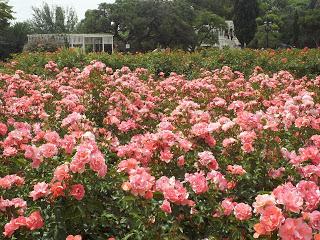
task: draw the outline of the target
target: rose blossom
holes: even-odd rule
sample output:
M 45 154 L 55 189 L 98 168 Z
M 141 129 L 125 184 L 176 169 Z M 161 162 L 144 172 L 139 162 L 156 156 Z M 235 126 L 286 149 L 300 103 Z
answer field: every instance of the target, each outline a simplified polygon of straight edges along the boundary
M 251 218 L 252 214 L 252 209 L 250 205 L 243 203 L 238 203 L 234 208 L 234 214 L 237 219 L 241 221 L 247 220 Z
M 84 188 L 82 184 L 76 184 L 72 186 L 71 187 L 70 195 L 72 196 L 79 201 L 82 200 L 85 194 L 85 192 Z
M 82 239 L 81 235 L 77 235 L 73 236 L 74 235 L 68 235 L 66 239 L 67 240 L 82 240 Z
M 43 197 L 47 196 L 50 192 L 51 191 L 47 188 L 49 187 L 47 183 L 43 182 L 40 182 L 34 185 L 34 190 L 30 192 L 30 197 L 32 197 L 34 201 L 42 197 Z
M 167 213 L 171 213 L 172 212 L 171 208 L 170 203 L 169 201 L 165 199 L 162 204 L 161 206 L 161 210 L 162 210 Z
M 279 236 L 280 236 L 282 240 L 311 240 L 312 238 L 312 231 L 311 227 L 309 227 L 307 223 L 304 222 L 302 218 L 295 219 L 291 218 L 287 218 L 284 224 L 280 226 L 279 231 Z

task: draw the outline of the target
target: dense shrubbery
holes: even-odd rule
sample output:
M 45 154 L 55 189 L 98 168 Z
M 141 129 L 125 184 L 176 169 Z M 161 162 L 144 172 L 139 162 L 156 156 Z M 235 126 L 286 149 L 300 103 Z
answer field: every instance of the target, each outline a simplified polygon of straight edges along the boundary
M 29 52 L 45 52 L 43 53 L 51 52 L 55 52 L 60 49 L 59 48 L 63 47 L 63 44 L 60 44 L 56 42 L 53 40 L 47 39 L 49 40 L 44 39 L 36 41 L 26 43 L 23 50 Z
M 178 52 L 172 53 L 156 53 L 132 56 L 118 55 L 113 56 L 92 54 L 87 56 L 76 52 L 63 52 L 47 54 L 26 54 L 17 56 L 14 63 L 7 64 L 5 70 L 11 74 L 0 73 L 0 225 L 6 237 L 22 240 L 33 239 L 64 240 L 69 235 L 81 235 L 83 239 L 105 240 L 113 237 L 117 239 L 254 239 L 319 239 L 319 213 L 320 194 L 319 190 L 320 136 L 319 76 L 312 79 L 293 77 L 288 71 L 280 71 L 271 76 L 266 75 L 259 66 L 250 72 L 253 61 L 272 72 L 294 65 L 297 75 L 315 75 L 314 63 L 319 55 L 317 51 L 286 51 L 280 53 L 230 50 L 222 52 L 186 54 Z M 91 58 L 97 58 L 116 68 L 124 64 L 135 67 L 141 64 L 159 75 L 152 75 L 148 70 L 141 68 L 131 71 L 126 66 L 114 71 L 99 61 L 85 66 Z M 227 62 L 236 69 L 251 73 L 251 77 L 225 66 L 219 70 L 200 72 L 201 67 L 213 68 Z M 166 77 L 165 73 L 173 70 L 200 78 L 189 80 L 183 76 L 173 73 Z M 293 64 L 305 61 L 305 72 L 298 72 L 298 66 Z M 81 71 L 73 66 L 84 67 Z
M 123 66 L 127 66 L 133 69 L 140 67 L 148 69 L 150 73 L 155 74 L 162 72 L 167 76 L 172 72 L 185 75 L 190 79 L 199 76 L 202 68 L 210 70 L 220 68 L 226 65 L 237 71 L 240 71 L 247 75 L 251 74 L 256 65 L 262 67 L 264 71 L 270 74 L 283 70 L 289 71 L 297 77 L 308 76 L 313 77 L 320 73 L 320 49 L 304 49 L 282 50 L 278 51 L 270 50 L 229 49 L 221 50 L 215 50 L 207 50 L 191 53 L 187 53 L 182 51 L 164 52 L 155 52 L 151 53 L 130 55 L 117 53 L 112 55 L 95 53 L 84 54 L 79 50 L 64 50 L 54 53 L 24 53 L 15 56 L 13 60 L 17 63 L 15 69 L 21 69 L 28 73 L 41 74 L 45 73 L 42 66 L 51 60 L 56 61 L 59 67 L 78 67 L 82 68 L 93 60 L 96 59 L 115 69 L 121 68 Z

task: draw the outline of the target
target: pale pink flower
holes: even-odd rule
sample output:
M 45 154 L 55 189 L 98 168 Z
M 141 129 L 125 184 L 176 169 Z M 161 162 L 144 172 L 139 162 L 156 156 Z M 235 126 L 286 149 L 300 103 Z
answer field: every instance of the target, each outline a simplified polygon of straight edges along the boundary
M 320 191 L 318 186 L 315 182 L 311 181 L 307 181 L 301 180 L 297 185 L 297 189 L 303 198 L 305 202 L 306 208 L 305 206 L 305 210 L 310 211 L 311 211 L 317 208 L 320 202 Z
M 183 156 L 179 156 L 181 157 L 178 157 L 177 161 L 177 165 L 180 167 L 183 167 L 185 164 L 185 157 Z
M 247 172 L 243 169 L 243 167 L 239 165 L 229 165 L 228 164 L 227 169 L 231 174 L 236 175 L 243 175 Z
M 25 158 L 33 160 L 32 161 L 32 167 L 34 168 L 38 168 L 43 160 L 43 157 L 41 155 L 40 149 L 33 145 L 27 145 L 25 149 L 25 155 L 24 153 Z
M 276 205 L 276 200 L 274 196 L 273 195 L 263 194 L 261 195 L 256 196 L 255 200 L 257 200 L 253 203 L 254 211 L 254 212 L 258 213 L 262 213 L 267 206 L 271 206 Z
M 201 165 L 206 166 L 210 169 L 212 170 L 216 170 L 220 167 L 219 166 L 215 158 L 212 153 L 213 152 L 205 151 L 203 152 L 198 153 L 198 157 L 201 158 L 198 160 Z
M 128 132 L 129 130 L 136 129 L 137 127 L 137 126 L 136 122 L 131 119 L 127 120 L 129 121 L 123 121 L 118 125 L 118 129 L 122 132 Z
M 279 231 L 279 236 L 280 236 L 282 240 L 311 240 L 312 238 L 312 229 L 304 222 L 302 218 L 295 219 L 291 218 L 287 218 L 284 224 L 280 226 Z
M 15 156 L 18 152 L 16 148 L 12 147 L 5 147 L 3 151 L 3 156 L 9 157 L 11 156 Z
M 273 205 L 267 205 L 260 214 L 261 213 L 260 221 L 259 223 L 254 225 L 254 231 L 255 229 L 254 237 L 257 238 L 261 235 L 269 235 L 281 225 L 285 218 L 284 217 L 280 209 L 277 207 Z
M 40 182 L 34 185 L 34 190 L 30 192 L 30 197 L 34 198 L 33 199 L 33 201 L 35 201 L 40 198 L 45 197 L 50 194 L 49 185 L 47 183 L 43 182 Z
M 247 220 L 251 218 L 252 214 L 252 209 L 250 205 L 243 203 L 238 203 L 234 208 L 234 214 L 237 219 L 241 221 Z
M 189 182 L 193 191 L 197 194 L 200 194 L 208 191 L 208 184 L 203 172 L 197 172 L 192 174 L 186 173 L 185 176 L 185 181 Z
M 61 126 L 62 127 L 64 127 L 68 125 L 72 125 L 72 124 L 80 122 L 80 121 L 83 117 L 80 113 L 76 112 L 72 112 L 74 113 L 68 115 L 65 119 L 63 119 Z
M 283 185 L 278 186 L 277 188 L 273 190 L 273 194 L 276 198 L 277 203 L 280 204 L 284 205 L 286 209 L 292 212 L 298 213 L 301 209 L 303 204 L 303 200 L 302 196 L 295 186 L 293 186 L 291 182 L 290 182 Z
M 73 236 L 74 235 L 68 235 L 66 239 L 67 240 L 82 240 L 82 239 L 81 235 L 77 235 Z
M 70 178 L 69 171 L 69 166 L 66 162 L 66 164 L 63 164 L 57 167 L 54 172 L 54 180 L 56 180 L 61 181 L 66 180 Z
M 130 171 L 129 176 L 130 189 L 133 195 L 140 196 L 147 198 L 151 196 L 150 195 L 152 192 L 155 182 L 155 177 L 151 176 L 149 172 L 145 168 L 139 167 Z
M 11 237 L 14 233 L 17 230 L 22 226 L 26 226 L 26 217 L 22 216 L 21 216 L 17 218 L 15 218 L 10 220 L 10 222 L 5 224 L 4 229 L 4 233 L 3 231 L 4 236 L 9 237 Z
M 6 124 L 0 122 L 0 136 L 5 136 L 7 133 L 8 129 L 6 125 Z
M 268 173 L 268 177 L 269 176 L 274 179 L 280 178 L 283 174 L 285 172 L 285 168 L 283 167 L 281 167 L 277 169 L 270 169 Z
M 44 223 L 43 219 L 39 211 L 34 211 L 36 212 L 33 212 L 30 216 L 26 218 L 26 227 L 30 229 L 30 230 L 34 230 L 42 228 L 42 227 L 44 224 Z
M 91 155 L 90 166 L 90 168 L 98 174 L 98 176 L 102 177 L 106 177 L 105 176 L 107 172 L 107 166 L 105 162 L 105 158 L 104 157 L 100 151 L 97 151 Z
M 160 153 L 160 159 L 165 162 L 168 163 L 170 162 L 173 157 L 173 155 L 170 150 L 170 148 L 167 148 L 163 149 Z
M 160 177 L 156 182 L 156 190 L 162 192 L 164 197 L 164 198 L 173 203 L 183 205 L 189 205 L 193 203 L 188 199 L 189 194 L 186 189 L 187 188 L 184 188 L 182 183 L 174 178 L 174 177 L 169 178 L 165 176 Z
M 171 213 L 172 212 L 170 204 L 170 202 L 165 199 L 162 204 L 161 206 L 161 210 L 167 213 Z
M 51 143 L 48 143 L 41 145 L 39 148 L 41 155 L 46 158 L 51 158 L 57 155 L 58 153 L 58 149 L 56 145 Z
M 118 170 L 116 171 L 120 172 L 124 171 L 128 173 L 131 171 L 129 170 L 135 169 L 138 165 L 139 162 L 135 159 L 133 158 L 129 158 L 129 159 L 121 161 L 118 165 Z
M 320 212 L 316 210 L 317 211 L 310 212 L 312 213 L 306 212 L 302 214 L 303 216 L 304 220 L 306 220 L 311 227 L 315 230 L 320 230 Z
M 228 198 L 224 199 L 221 203 L 221 206 L 223 210 L 223 214 L 227 216 L 228 216 L 233 212 L 234 208 L 237 204 L 236 202 L 232 202 L 234 201 L 230 198 Z
M 65 135 L 63 139 L 60 140 L 61 149 L 62 148 L 63 148 L 67 154 L 72 154 L 73 151 L 75 146 L 76 142 L 75 138 L 71 135 Z
M 232 138 L 227 138 L 223 140 L 222 144 L 224 148 L 227 148 L 228 147 L 237 141 L 236 139 Z
M 0 187 L 5 189 L 9 189 L 14 185 L 20 186 L 24 184 L 24 178 L 18 176 L 14 174 L 15 175 L 6 175 L 5 177 L 1 178 L 0 179 Z
M 14 198 L 11 200 L 7 199 L 3 199 L 2 195 L 0 198 L 0 211 L 4 212 L 8 209 L 7 208 L 15 207 L 13 208 L 18 209 L 18 212 L 21 216 L 24 212 L 24 211 L 27 207 L 27 202 L 20 198 Z
M 52 143 L 53 144 L 58 145 L 60 141 L 60 137 L 58 133 L 54 131 L 49 131 L 44 134 L 44 138 L 48 143 Z

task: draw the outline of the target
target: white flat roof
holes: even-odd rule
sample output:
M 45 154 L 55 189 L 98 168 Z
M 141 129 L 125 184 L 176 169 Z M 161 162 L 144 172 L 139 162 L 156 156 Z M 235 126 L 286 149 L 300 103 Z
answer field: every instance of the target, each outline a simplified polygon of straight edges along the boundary
M 65 35 L 70 36 L 74 36 L 91 37 L 99 37 L 114 36 L 114 35 L 107 33 L 98 33 L 82 34 L 68 34 L 60 33 L 62 34 L 57 33 L 59 34 L 31 34 L 27 36 L 54 36 L 54 35 L 58 36 Z

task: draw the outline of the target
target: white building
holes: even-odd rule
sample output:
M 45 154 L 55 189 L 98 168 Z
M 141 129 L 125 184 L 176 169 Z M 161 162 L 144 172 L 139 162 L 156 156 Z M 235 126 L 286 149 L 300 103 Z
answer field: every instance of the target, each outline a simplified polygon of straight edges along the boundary
M 213 34 L 217 34 L 218 36 L 218 43 L 217 43 L 213 45 L 207 44 L 205 43 L 201 44 L 201 47 L 216 47 L 221 48 L 226 47 L 235 48 L 239 48 L 241 45 L 239 41 L 235 35 L 234 30 L 234 25 L 233 21 L 229 20 L 225 21 L 228 27 L 225 29 L 215 29 L 213 30 Z
M 66 45 L 72 48 L 77 47 L 81 48 L 85 51 L 87 50 L 95 52 L 108 52 L 113 53 L 113 35 L 109 34 L 33 34 L 28 36 L 28 43 L 32 42 L 47 41 L 53 41 L 59 44 Z

